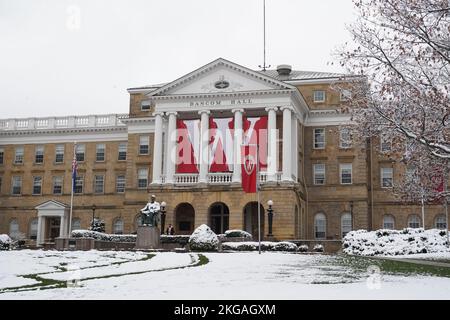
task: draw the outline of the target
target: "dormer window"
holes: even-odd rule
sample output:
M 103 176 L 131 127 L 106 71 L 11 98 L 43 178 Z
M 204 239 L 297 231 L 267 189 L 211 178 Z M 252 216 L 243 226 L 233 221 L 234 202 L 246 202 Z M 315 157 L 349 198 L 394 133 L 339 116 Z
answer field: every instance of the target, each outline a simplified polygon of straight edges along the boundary
M 149 101 L 145 101 L 141 103 L 141 111 L 149 111 L 151 107 L 151 103 Z

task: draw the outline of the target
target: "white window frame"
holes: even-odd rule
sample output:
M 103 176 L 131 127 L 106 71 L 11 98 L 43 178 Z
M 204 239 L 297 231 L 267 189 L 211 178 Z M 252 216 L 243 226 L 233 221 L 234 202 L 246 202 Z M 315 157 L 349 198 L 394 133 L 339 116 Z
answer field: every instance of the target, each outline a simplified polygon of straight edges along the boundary
M 313 95 L 313 102 L 316 103 L 322 103 L 326 101 L 326 91 L 324 90 L 314 90 Z M 323 99 L 320 99 L 322 100 L 317 99 L 317 95 L 315 95 L 320 93 L 323 93 Z
M 351 132 L 349 128 L 340 128 L 339 131 L 339 147 L 342 149 L 351 149 L 353 144 L 352 141 L 352 137 Z M 348 134 L 348 140 L 346 140 L 343 138 L 344 134 Z
M 96 150 L 95 161 L 98 162 L 105 162 L 106 160 L 106 144 L 104 143 L 99 143 L 97 144 L 96 145 Z M 100 159 L 99 160 L 99 155 L 103 157 Z
M 14 164 L 19 165 L 23 164 L 24 162 L 24 147 L 22 146 L 15 148 L 15 153 Z
M 124 222 L 122 218 L 118 218 L 114 220 L 113 227 L 113 234 L 123 234 L 124 232 Z M 117 227 L 121 226 L 120 227 L 120 228 Z M 120 230 L 120 231 L 118 230 L 119 228 Z
M 318 240 L 326 240 L 327 232 L 327 219 L 325 214 L 323 213 L 317 213 L 314 217 L 314 238 Z M 324 221 L 323 225 L 319 225 L 317 222 L 319 221 L 319 217 L 324 219 L 320 219 L 320 221 Z M 324 236 L 322 237 L 318 237 L 317 235 L 319 232 L 324 234 Z M 323 228 L 323 231 L 319 231 L 319 228 Z
M 395 230 L 395 219 L 393 215 L 387 214 L 383 216 L 383 229 L 391 230 Z M 388 227 L 386 227 L 387 224 L 391 224 L 392 222 L 392 228 Z M 388 217 L 390 220 L 392 217 L 392 221 L 387 221 Z
M 139 155 L 149 155 L 150 153 L 150 139 L 149 135 L 142 135 L 140 136 L 139 137 Z M 147 152 L 143 153 L 141 148 L 143 147 L 146 146 L 147 148 Z
M 325 128 L 314 128 L 313 131 L 313 149 L 318 150 L 322 150 L 326 148 L 326 132 Z M 318 142 L 316 139 L 317 135 L 316 136 L 316 131 L 320 131 L 319 130 L 323 131 L 323 140 L 322 142 Z M 319 143 L 323 144 L 322 146 L 318 146 Z
M 447 223 L 445 215 L 441 214 L 435 217 L 435 228 L 438 229 L 444 230 L 448 229 Z M 439 227 L 439 225 L 443 225 L 441 224 L 445 224 L 445 227 Z M 440 221 L 438 220 L 443 219 Z
M 384 167 L 380 168 L 380 179 L 381 187 L 384 189 L 389 189 L 393 188 L 393 178 L 394 176 L 392 167 Z M 391 182 L 390 185 L 385 185 L 384 182 L 385 179 L 390 179 Z
M 392 151 L 392 139 L 388 139 L 388 138 L 382 135 L 381 134 L 380 141 L 380 152 L 384 153 Z M 387 148 L 385 147 L 388 146 Z
M 313 165 L 313 184 L 316 185 L 325 185 L 326 183 L 326 165 L 323 163 L 318 163 Z M 323 176 L 323 182 L 321 183 L 317 183 L 317 175 L 321 174 L 320 170 L 321 171 L 324 171 L 322 172 Z M 322 167 L 323 169 L 318 170 L 318 167 Z
M 94 183 L 93 187 L 94 194 L 104 194 L 105 192 L 105 175 L 96 175 L 98 174 L 94 175 Z M 96 179 L 99 178 L 101 177 L 101 191 L 99 191 L 98 192 L 97 187 L 100 187 L 100 184 L 97 183 L 100 182 Z
M 36 146 L 35 147 L 35 152 L 34 163 L 40 165 L 44 163 L 44 159 L 45 147 L 42 145 L 38 145 Z M 42 161 L 40 162 L 37 161 L 38 156 L 42 156 Z
M 43 177 L 41 176 L 33 176 L 32 194 L 33 195 L 42 195 Z M 35 187 L 39 187 L 39 193 L 36 193 L 35 191 Z M 37 186 L 36 182 L 38 181 L 40 182 Z
M 80 195 L 84 193 L 84 176 L 82 175 L 77 175 L 76 178 L 74 189 L 74 194 L 76 194 Z M 77 182 L 81 182 L 79 184 L 81 187 L 81 192 L 76 192 L 77 186 Z
M 22 176 L 13 176 L 12 178 L 11 191 L 11 195 L 18 196 L 22 194 L 23 180 Z M 14 188 L 20 188 L 19 193 L 14 193 Z M 16 183 L 17 181 L 19 185 L 16 185 Z
M 346 89 L 342 89 L 340 92 L 340 101 L 343 102 L 348 101 L 352 99 L 352 92 L 350 90 Z
M 55 147 L 55 163 L 58 164 L 64 163 L 65 153 L 65 145 L 63 144 L 57 144 Z M 58 156 L 62 156 L 62 161 L 58 161 Z
M 420 228 L 421 226 L 421 221 L 420 217 L 416 214 L 411 214 L 413 215 L 408 216 L 407 224 L 408 228 Z M 416 227 L 411 226 L 412 223 L 417 224 L 419 225 Z M 415 221 L 412 220 L 414 219 Z
M 350 212 L 346 212 L 341 215 L 341 237 L 344 238 L 346 234 L 352 231 L 353 230 L 353 226 L 352 215 Z
M 118 155 L 117 157 L 118 161 L 126 161 L 127 159 L 127 146 L 128 146 L 127 142 L 120 142 L 118 146 Z M 125 153 L 125 159 L 120 159 L 121 154 Z
M 4 163 L 4 157 L 5 149 L 2 147 L 0 147 L 0 165 L 3 165 Z
M 120 174 L 116 176 L 116 193 L 123 193 L 125 192 L 126 184 L 126 175 L 124 174 Z M 119 181 L 119 177 L 123 177 L 123 191 L 119 191 L 119 182 L 120 182 L 122 186 L 122 183 L 120 179 Z
M 81 219 L 79 218 L 74 218 L 72 219 L 71 228 L 72 230 L 70 231 L 81 229 Z M 79 225 L 76 229 L 75 226 L 78 224 Z
M 17 220 L 18 219 L 11 219 L 9 225 L 9 235 L 12 239 L 17 240 L 20 238 L 21 234 L 20 230 L 20 226 Z M 13 227 L 14 225 L 14 229 Z
M 75 150 L 77 161 L 78 162 L 84 162 L 86 159 L 86 148 L 85 144 L 77 144 Z M 78 155 L 82 155 L 82 159 L 80 159 L 79 160 Z
M 142 101 L 141 104 L 141 111 L 147 111 L 151 110 L 151 103 L 148 101 Z
M 63 194 L 64 182 L 64 177 L 62 176 L 53 176 L 52 179 L 52 194 L 55 195 L 61 195 Z M 55 181 L 58 179 L 62 180 L 61 181 L 61 192 L 59 193 L 55 193 Z
M 138 174 L 137 185 L 138 189 L 146 189 L 148 186 L 148 169 L 146 168 L 139 168 L 138 170 Z M 141 185 L 140 181 L 144 180 L 144 174 L 140 174 L 145 172 L 145 182 L 146 180 L 145 187 Z
M 29 239 L 35 240 L 37 239 L 38 227 L 38 218 L 33 218 L 29 223 Z
M 352 185 L 353 183 L 353 167 L 352 163 L 344 163 L 339 165 L 340 185 Z M 343 171 L 350 169 L 350 182 L 343 182 Z

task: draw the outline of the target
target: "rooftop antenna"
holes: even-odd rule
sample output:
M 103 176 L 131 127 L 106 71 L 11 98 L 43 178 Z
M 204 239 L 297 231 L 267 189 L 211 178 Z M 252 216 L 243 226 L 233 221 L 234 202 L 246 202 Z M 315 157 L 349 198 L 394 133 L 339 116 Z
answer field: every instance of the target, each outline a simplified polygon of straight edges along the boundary
M 271 65 L 266 65 L 266 4 L 265 6 L 266 2 L 267 1 L 263 0 L 263 36 L 264 40 L 263 57 L 263 66 L 259 65 L 259 68 L 262 68 L 262 71 L 266 71 L 266 69 L 271 67 Z

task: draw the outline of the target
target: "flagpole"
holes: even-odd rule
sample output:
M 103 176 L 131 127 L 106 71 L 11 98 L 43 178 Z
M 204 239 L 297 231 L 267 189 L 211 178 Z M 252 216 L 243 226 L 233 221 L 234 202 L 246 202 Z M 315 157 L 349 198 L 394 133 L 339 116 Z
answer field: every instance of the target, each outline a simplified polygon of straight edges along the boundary
M 72 167 L 71 182 L 72 180 L 71 187 L 71 196 L 70 205 L 69 224 L 69 228 L 67 232 L 68 237 L 70 238 L 71 234 L 72 222 L 73 204 L 74 192 L 75 182 L 73 178 L 73 172 L 74 170 L 73 165 L 73 161 L 72 163 Z M 76 158 L 76 141 L 74 144 L 73 151 L 73 156 L 75 160 Z
M 256 164 L 257 162 L 256 169 L 256 180 L 257 186 L 256 184 L 257 190 L 257 201 L 258 211 L 257 209 L 258 215 L 258 238 L 259 250 L 259 254 L 261 254 L 261 225 L 260 206 L 260 183 L 259 164 L 259 146 L 257 143 L 256 158 Z

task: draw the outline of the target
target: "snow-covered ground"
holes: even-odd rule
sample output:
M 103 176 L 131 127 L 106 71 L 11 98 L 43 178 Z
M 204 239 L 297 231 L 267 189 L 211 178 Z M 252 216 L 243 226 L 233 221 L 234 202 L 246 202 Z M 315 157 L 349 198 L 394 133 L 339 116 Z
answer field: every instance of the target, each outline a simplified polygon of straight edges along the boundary
M 198 253 L 156 253 L 152 258 L 142 252 L 77 252 L 31 251 L 0 251 L 0 300 L 9 299 L 263 299 L 450 299 L 450 278 L 445 277 L 397 274 L 384 274 L 375 266 L 356 267 L 351 264 L 341 263 L 349 259 L 368 261 L 364 258 L 330 256 L 318 254 L 308 255 L 266 252 L 261 255 L 257 253 L 204 253 L 209 260 L 205 265 L 205 259 Z M 45 290 L 31 290 L 8 292 L 5 288 L 32 285 L 43 278 L 62 281 L 73 278 L 75 274 L 80 280 L 80 287 L 67 288 L 63 287 Z M 40 273 L 38 280 L 21 276 Z

